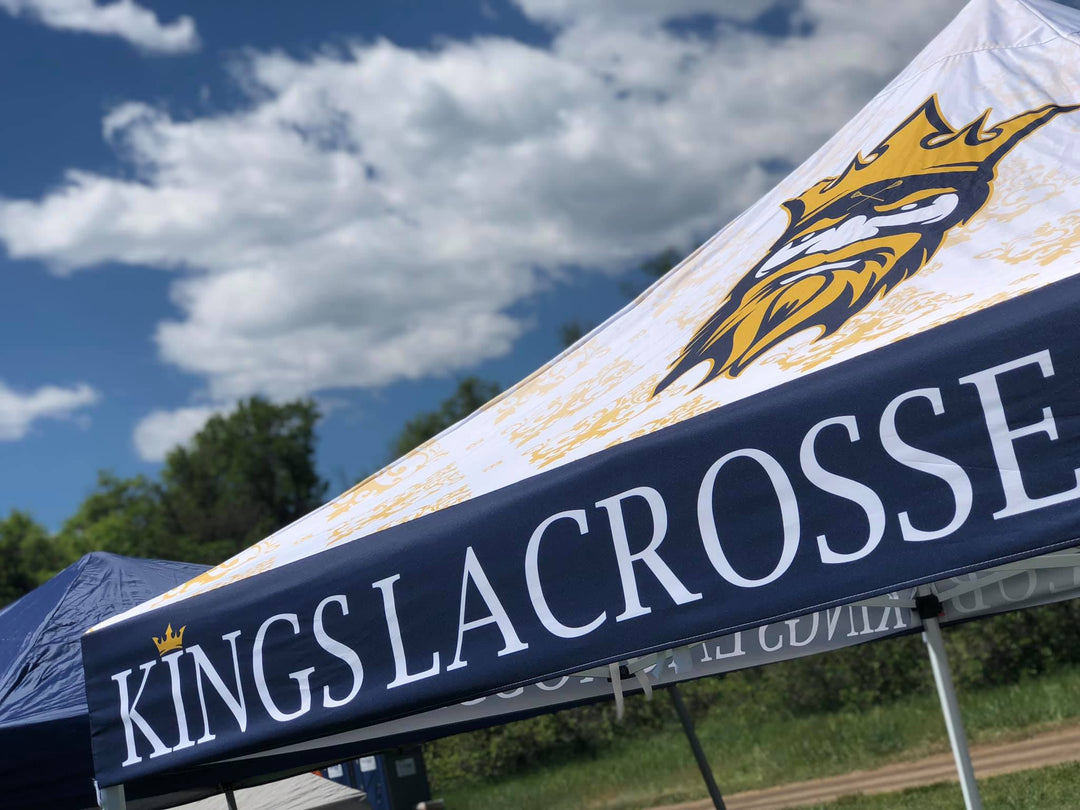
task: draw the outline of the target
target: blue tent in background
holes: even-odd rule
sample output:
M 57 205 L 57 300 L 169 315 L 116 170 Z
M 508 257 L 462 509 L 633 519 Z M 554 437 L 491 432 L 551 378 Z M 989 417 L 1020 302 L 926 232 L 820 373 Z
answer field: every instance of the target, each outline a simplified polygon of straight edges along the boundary
M 126 557 L 100 552 L 90 553 L 26 596 L 0 610 L 0 756 L 0 775 L 5 807 L 60 809 L 96 807 L 88 714 L 79 640 L 83 632 L 94 624 L 164 592 L 206 570 L 206 566 Z

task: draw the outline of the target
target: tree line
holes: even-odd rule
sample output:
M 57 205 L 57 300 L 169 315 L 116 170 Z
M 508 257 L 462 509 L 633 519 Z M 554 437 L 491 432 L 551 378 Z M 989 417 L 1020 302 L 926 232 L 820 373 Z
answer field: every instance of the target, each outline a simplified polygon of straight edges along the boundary
M 55 535 L 51 535 L 26 512 L 14 509 L 0 525 L 0 605 L 13 601 L 89 551 L 107 551 L 130 556 L 216 564 L 320 505 L 328 488 L 315 467 L 315 427 L 320 412 L 311 400 L 276 405 L 258 397 L 243 402 L 230 414 L 214 416 L 187 445 L 175 447 L 168 455 L 157 479 L 141 475 L 126 478 L 101 470 L 96 485 Z
M 24 511 L 16 509 L 0 522 L 0 607 L 20 597 L 90 551 L 107 551 L 129 556 L 209 564 L 218 564 L 323 504 L 329 486 L 316 469 L 316 426 L 321 413 L 311 399 L 278 404 L 256 397 L 241 402 L 233 412 L 212 417 L 188 444 L 170 450 L 158 476 L 122 477 L 103 469 L 93 489 L 54 535 Z M 474 377 L 460 379 L 454 392 L 434 410 L 421 412 L 407 421 L 390 444 L 391 458 L 404 454 L 466 416 L 501 391 L 497 384 Z
M 53 536 L 26 511 L 16 509 L 0 522 L 0 607 L 14 601 L 90 551 L 107 551 L 130 556 L 209 564 L 221 562 L 323 504 L 329 486 L 316 469 L 316 425 L 321 415 L 315 402 L 305 399 L 279 405 L 256 396 L 240 403 L 233 412 L 212 417 L 187 445 L 174 447 L 156 478 L 140 475 L 125 478 L 103 469 L 93 489 Z M 405 454 L 467 416 L 502 391 L 499 383 L 470 375 L 458 381 L 455 390 L 432 410 L 422 411 L 407 421 L 390 444 L 388 461 Z M 675 265 L 681 253 L 670 247 L 643 263 L 620 289 L 630 298 Z M 564 347 L 573 344 L 592 327 L 572 320 L 558 329 Z

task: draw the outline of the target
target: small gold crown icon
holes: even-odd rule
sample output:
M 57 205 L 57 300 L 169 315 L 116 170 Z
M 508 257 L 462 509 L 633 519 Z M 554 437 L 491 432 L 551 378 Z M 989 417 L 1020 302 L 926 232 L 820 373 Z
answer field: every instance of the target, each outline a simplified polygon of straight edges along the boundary
M 163 638 L 153 637 L 153 641 L 159 653 L 159 657 L 170 651 L 182 648 L 184 632 L 187 626 L 181 627 L 178 633 L 174 634 L 170 623 L 167 628 Z

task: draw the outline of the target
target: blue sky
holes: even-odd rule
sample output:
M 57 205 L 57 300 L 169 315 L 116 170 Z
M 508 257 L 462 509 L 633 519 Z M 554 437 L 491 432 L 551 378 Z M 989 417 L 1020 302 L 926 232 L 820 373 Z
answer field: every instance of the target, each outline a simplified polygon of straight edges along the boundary
M 336 492 L 386 462 L 389 442 L 409 416 L 440 401 L 466 373 L 512 384 L 559 350 L 558 325 L 572 318 L 597 323 L 625 302 L 618 285 L 644 259 L 669 245 L 688 250 L 742 210 L 818 146 L 898 71 L 960 9 L 957 0 L 738 0 L 551 0 L 222 2 L 51 0 L 0 0 L 0 95 L 6 112 L 0 134 L 0 358 L 0 509 L 21 508 L 56 529 L 93 486 L 97 469 L 154 474 L 166 447 L 185 440 L 211 414 L 255 393 L 281 400 L 310 395 L 324 404 L 318 463 Z

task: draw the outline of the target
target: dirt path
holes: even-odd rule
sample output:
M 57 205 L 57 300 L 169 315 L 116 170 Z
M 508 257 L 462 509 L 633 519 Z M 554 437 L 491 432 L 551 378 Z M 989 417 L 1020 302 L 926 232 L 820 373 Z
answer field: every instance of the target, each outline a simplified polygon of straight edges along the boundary
M 858 771 L 844 775 L 723 796 L 728 810 L 782 810 L 826 802 L 854 793 L 872 794 L 889 792 L 946 781 L 958 781 L 951 752 L 872 770 Z M 976 746 L 971 749 L 976 776 L 980 778 L 1051 765 L 1080 759 L 1080 726 L 1034 736 L 1022 741 L 1000 744 Z M 654 808 L 654 810 L 711 810 L 713 804 L 708 800 Z M 718 778 L 722 785 L 722 773 Z

